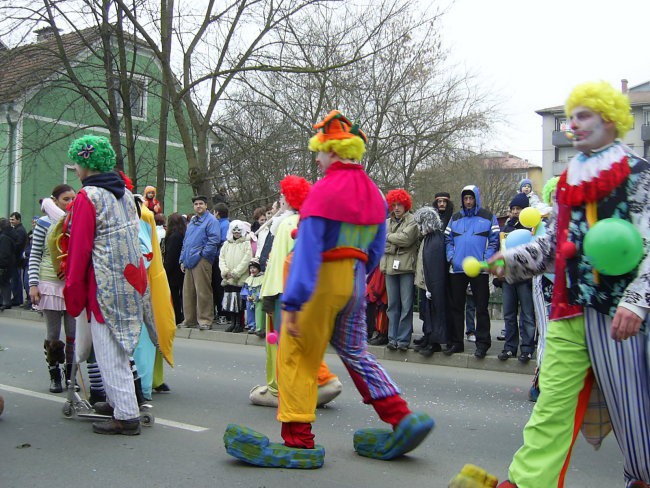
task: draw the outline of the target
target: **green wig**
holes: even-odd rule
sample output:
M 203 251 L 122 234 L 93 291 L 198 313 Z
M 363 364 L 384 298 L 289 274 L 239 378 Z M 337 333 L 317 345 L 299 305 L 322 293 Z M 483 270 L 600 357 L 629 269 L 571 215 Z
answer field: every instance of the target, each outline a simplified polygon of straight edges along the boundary
M 364 154 L 366 149 L 365 142 L 360 137 L 356 137 L 347 139 L 331 139 L 320 142 L 318 135 L 316 135 L 309 140 L 309 150 L 315 152 L 333 152 L 342 158 L 356 161 L 360 161 Z
M 551 198 L 551 193 L 556 190 L 557 185 L 560 177 L 553 177 L 548 180 L 545 184 L 542 191 L 542 197 L 544 202 L 548 205 L 552 205 Z
M 572 112 L 576 107 L 581 106 L 588 108 L 600 114 L 605 121 L 614 123 L 616 128 L 618 138 L 621 139 L 625 136 L 632 126 L 634 121 L 631 111 L 630 103 L 627 96 L 614 88 L 608 82 L 587 82 L 574 88 L 566 102 L 565 107 L 565 115 L 570 118 Z
M 72 142 L 68 151 L 68 156 L 72 161 L 80 166 L 94 171 L 107 172 L 113 169 L 116 163 L 116 154 L 109 141 L 105 136 L 85 135 Z

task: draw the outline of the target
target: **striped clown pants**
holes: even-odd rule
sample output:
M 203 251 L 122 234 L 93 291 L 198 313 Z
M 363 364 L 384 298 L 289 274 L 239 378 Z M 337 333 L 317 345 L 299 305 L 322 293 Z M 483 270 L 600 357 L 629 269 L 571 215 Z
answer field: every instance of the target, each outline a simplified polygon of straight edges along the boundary
M 584 316 L 550 322 L 548 326 L 543 366 L 540 376 L 541 393 L 523 433 L 524 444 L 515 454 L 509 469 L 509 479 L 520 488 L 540 488 L 563 487 L 569 464 L 572 448 L 581 427 L 594 381 L 598 383 L 609 412 L 613 430 L 624 457 L 624 479 L 626 488 L 636 479 L 650 484 L 650 361 L 647 331 L 624 341 L 617 342 L 610 337 L 611 318 L 586 307 Z

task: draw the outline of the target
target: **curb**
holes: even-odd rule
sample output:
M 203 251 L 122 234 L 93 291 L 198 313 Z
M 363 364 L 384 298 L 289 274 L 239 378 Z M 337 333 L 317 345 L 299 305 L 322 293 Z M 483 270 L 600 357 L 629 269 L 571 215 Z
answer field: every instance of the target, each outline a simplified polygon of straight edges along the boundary
M 410 349 L 406 351 L 392 351 L 383 346 L 368 346 L 368 350 L 378 359 L 382 361 L 396 361 L 427 365 L 444 366 L 450 367 L 533 375 L 536 365 L 535 359 L 524 365 L 516 359 L 501 362 L 497 357 L 499 347 L 493 347 L 497 344 L 493 340 L 493 346 L 484 359 L 476 359 L 473 354 L 475 348 L 472 343 L 466 342 L 466 349 L 469 345 L 470 351 L 449 356 L 439 353 L 427 358 Z M 179 328 L 176 332 L 176 338 L 200 340 L 260 347 L 265 346 L 265 339 L 259 338 L 255 334 L 239 333 L 229 333 L 222 330 L 201 330 L 194 328 Z M 36 321 L 42 321 L 42 317 L 38 312 L 21 309 L 9 309 L 0 313 L 0 317 L 9 317 L 17 319 Z M 337 354 L 329 344 L 325 353 L 332 354 Z

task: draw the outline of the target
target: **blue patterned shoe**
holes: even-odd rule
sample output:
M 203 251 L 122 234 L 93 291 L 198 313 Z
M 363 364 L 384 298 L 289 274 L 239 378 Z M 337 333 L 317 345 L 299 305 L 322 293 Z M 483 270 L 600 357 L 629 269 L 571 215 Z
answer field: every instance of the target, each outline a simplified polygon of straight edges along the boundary
M 279 443 L 271 443 L 267 437 L 249 428 L 234 424 L 229 424 L 224 434 L 224 441 L 227 453 L 232 456 L 249 464 L 264 467 L 273 467 L 303 469 L 311 469 L 323 467 L 325 451 L 323 447 L 317 446 L 313 449 L 292 448 Z
M 384 460 L 390 460 L 400 456 L 416 448 L 434 427 L 434 421 L 428 415 L 421 413 L 412 413 L 404 418 L 393 431 L 386 429 L 367 428 L 356 431 L 354 435 L 354 447 L 358 454 L 362 456 Z

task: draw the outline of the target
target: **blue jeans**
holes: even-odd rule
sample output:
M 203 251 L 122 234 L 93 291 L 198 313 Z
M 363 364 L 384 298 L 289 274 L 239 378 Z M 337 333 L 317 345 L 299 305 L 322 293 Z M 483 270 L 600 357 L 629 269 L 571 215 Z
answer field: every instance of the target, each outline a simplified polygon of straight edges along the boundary
M 12 305 L 16 306 L 18 305 L 22 305 L 24 300 L 23 296 L 24 292 L 23 293 L 22 272 L 22 268 L 14 267 L 11 278 L 11 291 L 13 296 L 12 301 Z
M 386 275 L 386 287 L 388 298 L 388 306 L 387 313 L 389 322 L 388 329 L 388 338 L 390 343 L 401 345 L 410 345 L 411 337 L 413 330 L 413 313 L 414 291 L 414 273 L 403 273 L 396 275 Z
M 503 283 L 503 311 L 505 324 L 506 336 L 504 350 L 513 352 L 516 355 L 519 345 L 522 353 L 533 353 L 535 346 L 534 342 L 535 330 L 531 279 L 522 282 L 514 284 Z M 518 321 L 518 310 L 519 312 L 519 324 Z

